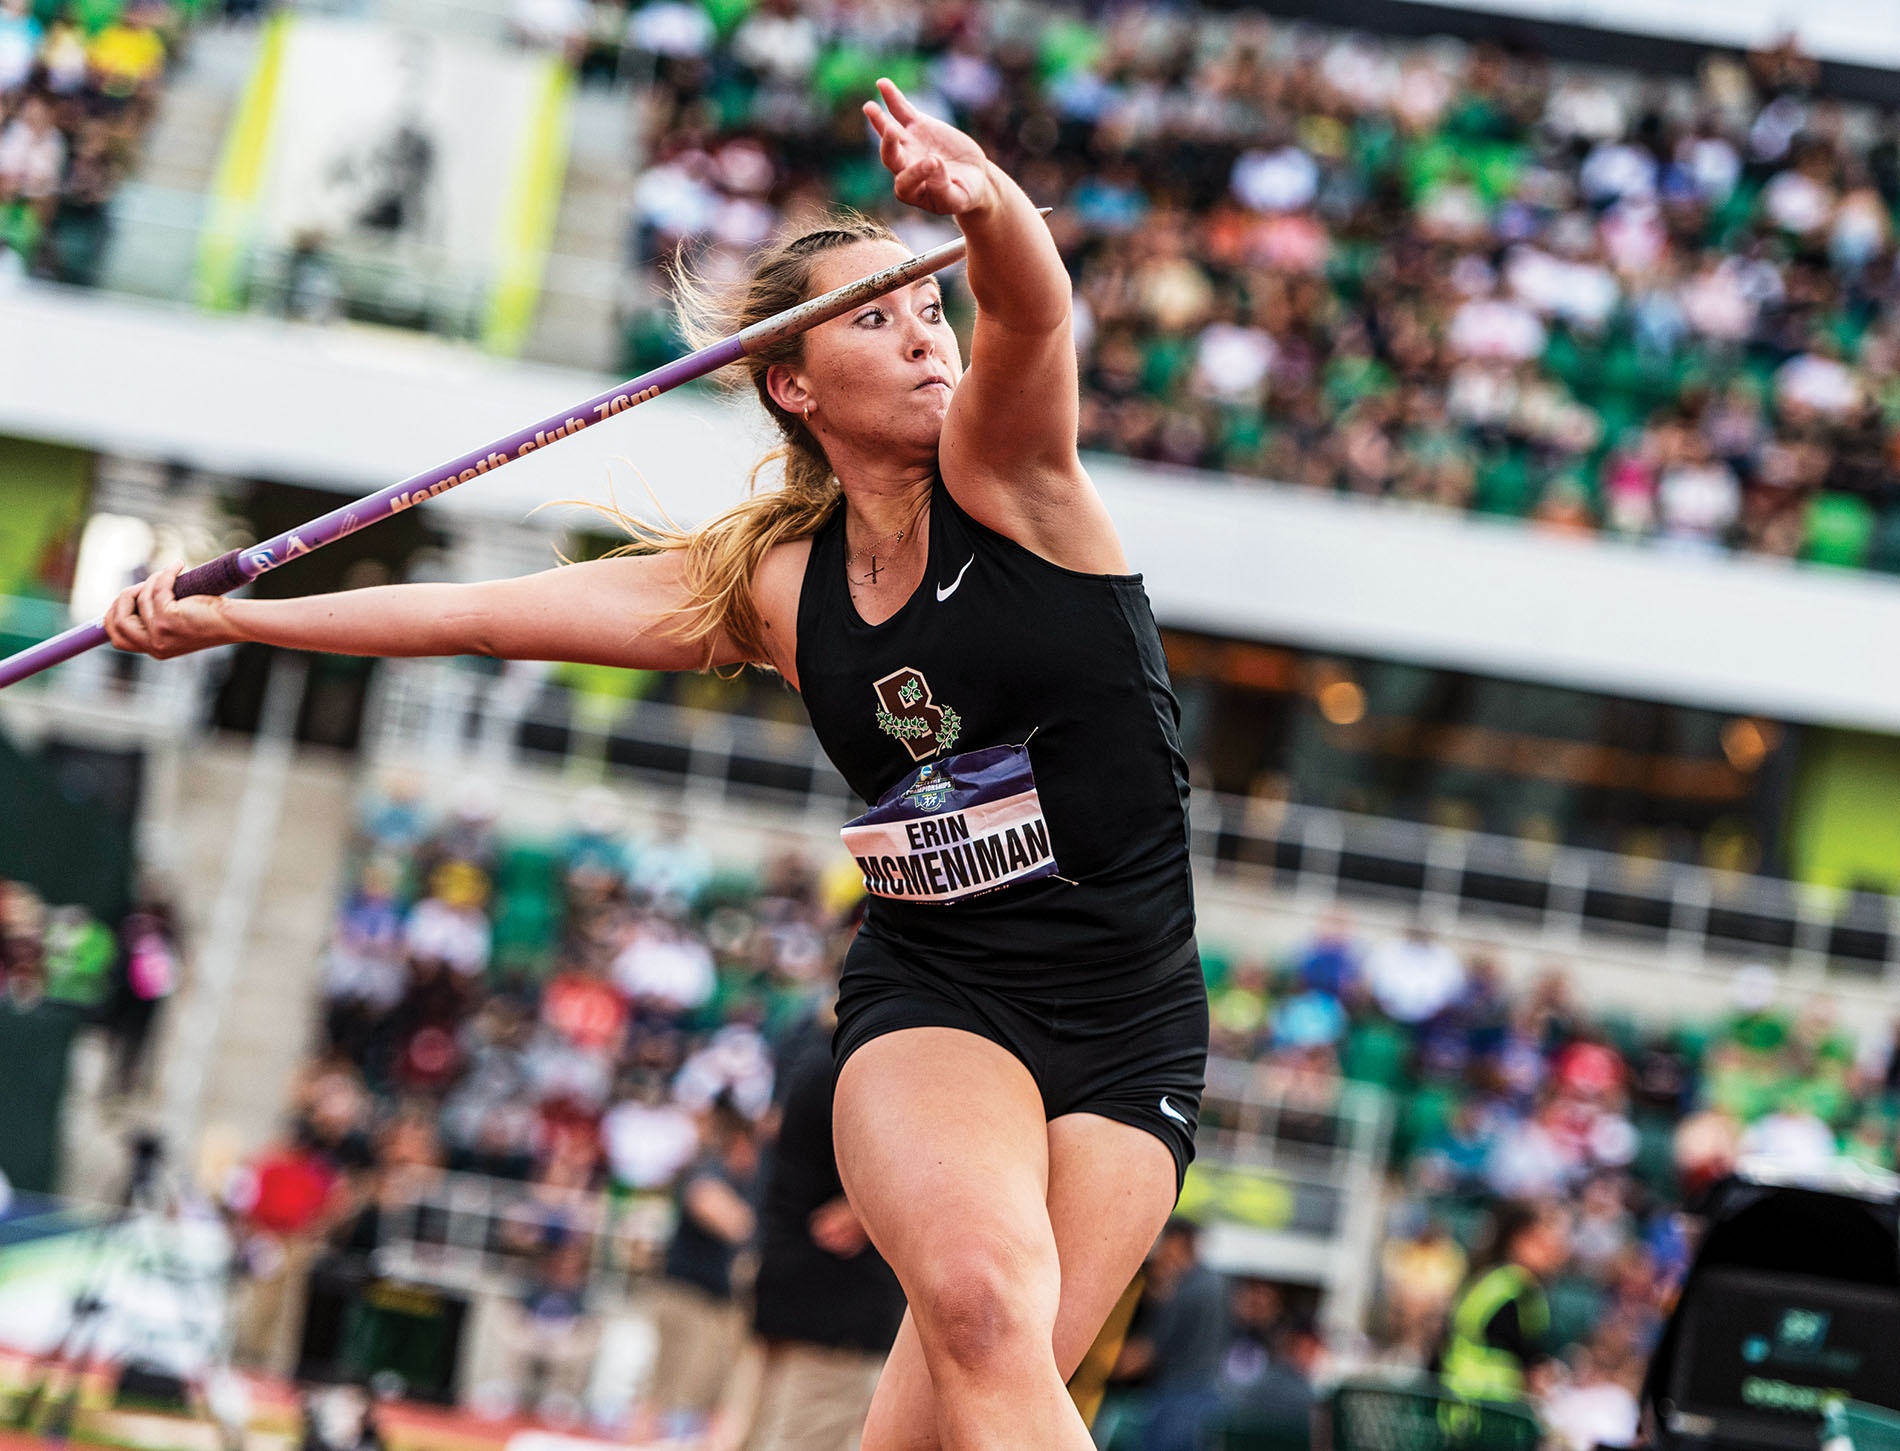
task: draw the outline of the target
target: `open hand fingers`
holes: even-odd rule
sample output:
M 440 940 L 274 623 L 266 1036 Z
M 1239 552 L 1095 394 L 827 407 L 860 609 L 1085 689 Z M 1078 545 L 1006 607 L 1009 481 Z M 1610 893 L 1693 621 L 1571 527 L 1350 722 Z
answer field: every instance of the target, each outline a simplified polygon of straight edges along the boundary
M 918 119 L 921 114 L 894 82 L 887 78 L 879 78 L 877 82 L 878 89 L 891 116 L 901 124 L 907 126 Z
M 880 160 L 894 175 L 902 171 L 909 162 L 915 147 L 904 127 L 893 119 L 875 102 L 867 102 L 863 110 L 880 137 Z
M 929 206 L 928 198 L 937 198 L 936 194 L 946 183 L 946 170 L 942 157 L 933 154 L 924 157 L 905 167 L 894 176 L 894 193 L 907 204 Z
M 945 175 L 945 161 L 940 155 L 933 153 L 919 158 L 903 168 L 895 179 L 901 184 L 923 185 L 942 180 Z

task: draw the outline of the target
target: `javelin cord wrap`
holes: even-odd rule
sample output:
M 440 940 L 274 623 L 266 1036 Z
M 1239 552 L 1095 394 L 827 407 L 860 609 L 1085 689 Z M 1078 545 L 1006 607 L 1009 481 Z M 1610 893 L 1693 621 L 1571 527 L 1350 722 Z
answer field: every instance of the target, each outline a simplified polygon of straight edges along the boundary
M 227 594 L 249 582 L 240 565 L 240 550 L 234 549 L 212 560 L 181 573 L 174 582 L 173 593 L 176 598 Z

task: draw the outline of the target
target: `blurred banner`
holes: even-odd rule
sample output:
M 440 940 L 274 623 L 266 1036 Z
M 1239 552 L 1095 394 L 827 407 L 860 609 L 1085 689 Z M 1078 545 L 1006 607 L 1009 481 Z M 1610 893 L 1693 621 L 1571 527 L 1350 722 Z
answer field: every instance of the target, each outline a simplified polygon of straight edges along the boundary
M 353 303 L 377 301 L 393 320 L 406 321 L 405 307 L 459 306 L 491 349 L 513 353 L 525 337 L 549 244 L 565 166 L 571 75 L 561 61 L 463 37 L 407 31 L 375 23 L 284 14 L 272 21 L 226 142 L 199 264 L 199 300 L 215 307 L 238 307 L 257 274 L 283 274 L 290 288 L 345 285 Z
M 90 484 L 91 455 L 83 450 L 13 438 L 0 438 L 0 477 L 5 479 L 5 527 L 0 529 L 0 596 L 62 597 L 71 562 L 61 557 L 84 517 Z

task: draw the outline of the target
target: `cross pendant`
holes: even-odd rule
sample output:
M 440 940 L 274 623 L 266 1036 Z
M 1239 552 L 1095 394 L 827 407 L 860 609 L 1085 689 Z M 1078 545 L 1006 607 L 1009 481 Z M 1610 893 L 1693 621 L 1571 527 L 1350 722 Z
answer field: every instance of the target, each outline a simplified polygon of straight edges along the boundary
M 869 572 L 869 581 L 875 586 L 881 571 L 876 555 L 873 555 L 871 561 Z

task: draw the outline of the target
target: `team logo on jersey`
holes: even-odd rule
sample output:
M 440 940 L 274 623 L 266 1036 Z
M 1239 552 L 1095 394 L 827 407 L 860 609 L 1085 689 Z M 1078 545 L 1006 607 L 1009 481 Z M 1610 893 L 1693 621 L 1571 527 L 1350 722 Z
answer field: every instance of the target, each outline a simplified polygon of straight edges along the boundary
M 951 751 L 961 733 L 961 718 L 953 708 L 935 701 L 927 681 L 920 670 L 906 665 L 873 683 L 877 703 L 876 722 L 881 730 L 899 740 L 914 761 L 922 761 L 937 753 Z

